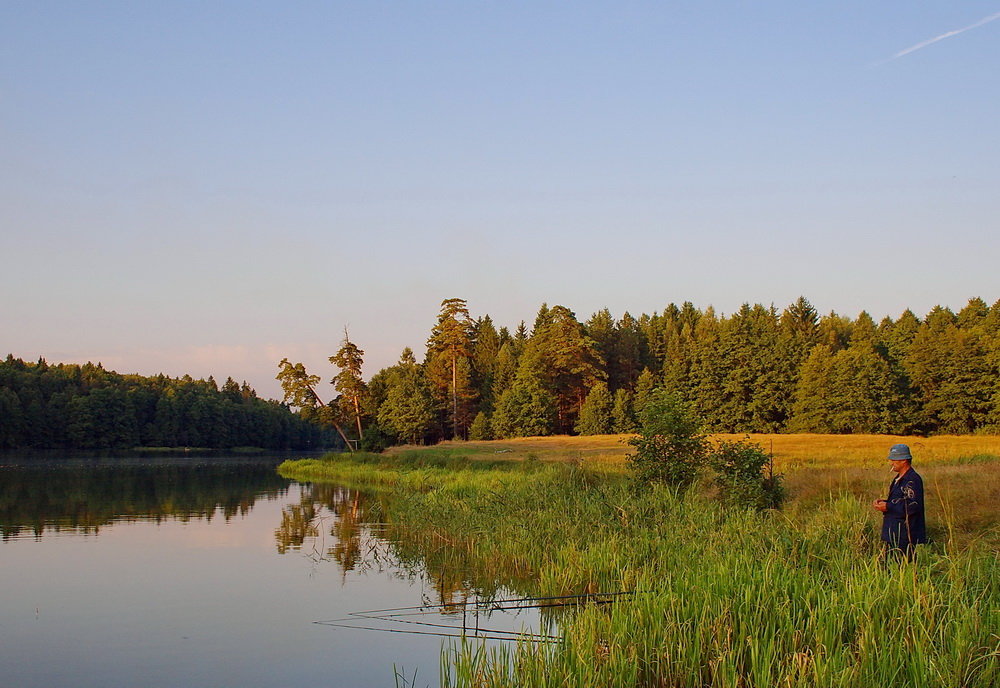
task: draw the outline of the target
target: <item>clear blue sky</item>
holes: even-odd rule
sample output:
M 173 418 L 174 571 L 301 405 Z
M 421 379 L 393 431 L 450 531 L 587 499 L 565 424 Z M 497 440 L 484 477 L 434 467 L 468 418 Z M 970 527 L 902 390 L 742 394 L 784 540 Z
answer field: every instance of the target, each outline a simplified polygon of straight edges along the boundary
M 583 319 L 602 307 L 639 314 L 685 300 L 729 314 L 745 301 L 784 306 L 803 294 L 822 312 L 897 316 L 907 306 L 921 315 L 938 303 L 960 309 L 972 295 L 997 300 L 1000 251 L 1000 19 L 1000 2 L 679 3 L 673 2 L 13 2 L 0 4 L 0 348 L 31 360 L 96 361 L 123 372 L 233 376 L 277 397 L 276 362 L 287 355 L 328 378 L 344 325 L 367 353 L 367 375 L 392 362 L 407 344 L 420 354 L 442 298 L 465 297 L 474 315 L 490 313 L 500 325 L 532 320 L 540 302 L 565 304 Z

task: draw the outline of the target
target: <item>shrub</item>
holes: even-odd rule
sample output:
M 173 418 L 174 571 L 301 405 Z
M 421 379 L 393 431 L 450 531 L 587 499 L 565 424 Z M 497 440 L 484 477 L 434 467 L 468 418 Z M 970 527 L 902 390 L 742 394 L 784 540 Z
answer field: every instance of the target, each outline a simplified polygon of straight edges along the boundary
M 628 459 L 637 479 L 644 482 L 658 481 L 674 487 L 681 488 L 691 485 L 705 462 L 709 446 L 707 436 L 702 432 L 700 420 L 677 395 L 656 389 L 640 413 L 640 435 L 627 441 L 637 449 Z
M 708 455 L 708 464 L 716 473 L 715 482 L 719 486 L 721 499 L 728 504 L 751 507 L 756 509 L 779 508 L 784 498 L 784 490 L 781 484 L 782 476 L 769 471 L 768 475 L 764 476 L 764 468 L 770 464 L 770 457 L 761 447 L 747 440 L 738 441 L 718 441 Z

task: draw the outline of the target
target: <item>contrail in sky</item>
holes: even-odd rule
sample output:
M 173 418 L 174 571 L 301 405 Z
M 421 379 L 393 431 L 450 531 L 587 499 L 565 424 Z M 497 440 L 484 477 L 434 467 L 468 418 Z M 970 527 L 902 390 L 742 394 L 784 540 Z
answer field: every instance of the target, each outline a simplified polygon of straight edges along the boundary
M 883 62 L 888 62 L 919 50 L 937 42 L 979 27 L 1000 18 L 1000 11 L 982 19 L 966 27 L 950 31 L 907 48 L 893 55 Z

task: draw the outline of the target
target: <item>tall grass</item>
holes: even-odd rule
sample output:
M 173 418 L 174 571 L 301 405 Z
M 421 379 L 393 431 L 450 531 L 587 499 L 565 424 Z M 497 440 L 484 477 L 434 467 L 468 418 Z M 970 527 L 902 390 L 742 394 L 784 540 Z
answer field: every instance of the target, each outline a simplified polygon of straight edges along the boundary
M 455 645 L 443 656 L 442 686 L 644 686 L 795 687 L 893 685 L 948 688 L 1000 686 L 1000 563 L 995 547 L 973 539 L 958 547 L 944 540 L 920 551 L 917 563 L 885 562 L 879 556 L 875 518 L 866 501 L 842 491 L 808 504 L 794 504 L 786 513 L 727 510 L 696 489 L 680 495 L 664 488 L 636 489 L 622 472 L 609 471 L 604 464 L 476 461 L 464 456 L 414 453 L 399 457 L 370 456 L 282 464 L 283 474 L 300 479 L 325 479 L 381 489 L 392 497 L 380 501 L 381 516 L 407 545 L 422 554 L 431 570 L 461 567 L 472 586 L 498 581 L 527 596 L 634 590 L 636 594 L 609 605 L 590 605 L 558 618 L 560 642 L 489 648 L 470 642 Z

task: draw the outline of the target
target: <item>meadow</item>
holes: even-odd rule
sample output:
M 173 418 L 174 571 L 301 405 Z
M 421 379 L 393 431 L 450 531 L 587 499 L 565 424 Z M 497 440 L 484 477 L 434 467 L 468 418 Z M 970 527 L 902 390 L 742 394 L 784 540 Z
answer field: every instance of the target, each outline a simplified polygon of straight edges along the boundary
M 635 593 L 608 605 L 586 604 L 558 620 L 559 643 L 524 642 L 488 650 L 473 642 L 451 646 L 442 659 L 443 686 L 645 686 L 796 687 L 894 685 L 946 688 L 1000 686 L 1000 574 L 996 512 L 1000 441 L 989 437 L 908 439 L 928 489 L 932 544 L 920 548 L 917 563 L 884 561 L 878 539 L 878 518 L 868 504 L 889 482 L 884 457 L 893 436 L 768 436 L 752 438 L 774 454 L 776 469 L 784 473 L 789 496 L 783 510 L 760 513 L 721 505 L 706 482 L 681 495 L 662 486 L 638 486 L 629 478 L 622 437 L 540 438 L 483 443 L 448 443 L 427 448 L 400 448 L 383 455 L 338 456 L 282 464 L 282 474 L 304 480 L 328 480 L 380 492 L 380 518 L 391 524 L 395 535 L 439 570 L 462 571 L 465 586 L 487 594 L 501 584 L 521 595 L 539 596 L 626 591 Z

